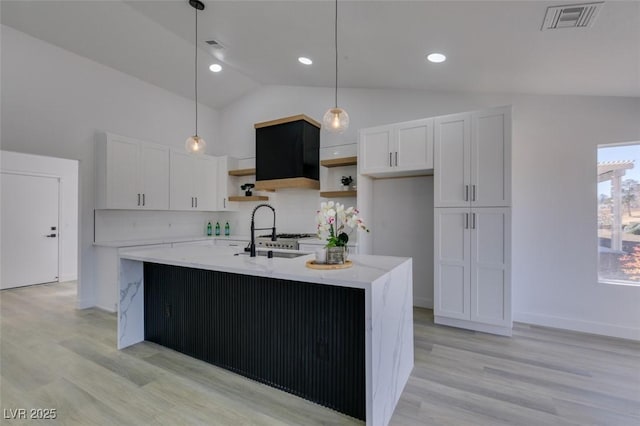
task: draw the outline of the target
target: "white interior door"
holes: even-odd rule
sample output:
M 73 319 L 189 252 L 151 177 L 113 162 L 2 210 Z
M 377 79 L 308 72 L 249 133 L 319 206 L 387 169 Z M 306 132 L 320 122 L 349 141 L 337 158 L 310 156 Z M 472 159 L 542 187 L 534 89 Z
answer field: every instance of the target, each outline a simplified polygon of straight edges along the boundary
M 1 276 L 0 285 L 1 289 L 58 281 L 58 263 L 59 249 L 58 244 L 59 180 L 55 178 L 25 175 L 1 173 Z

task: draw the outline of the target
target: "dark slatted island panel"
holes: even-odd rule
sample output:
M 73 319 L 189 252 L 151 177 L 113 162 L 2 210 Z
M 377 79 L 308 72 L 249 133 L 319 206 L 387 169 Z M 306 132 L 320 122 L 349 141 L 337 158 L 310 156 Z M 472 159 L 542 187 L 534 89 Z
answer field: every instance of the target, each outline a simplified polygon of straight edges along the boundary
M 364 290 L 351 288 L 316 284 L 149 263 L 144 263 L 144 303 L 145 339 L 205 361 L 365 421 L 365 309 Z

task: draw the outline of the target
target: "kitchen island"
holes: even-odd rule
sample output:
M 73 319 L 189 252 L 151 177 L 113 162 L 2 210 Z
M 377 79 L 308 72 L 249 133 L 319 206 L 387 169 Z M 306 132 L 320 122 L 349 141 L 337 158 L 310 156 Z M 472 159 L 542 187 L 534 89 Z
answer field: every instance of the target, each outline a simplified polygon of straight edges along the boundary
M 339 270 L 312 270 L 304 265 L 314 255 L 286 258 L 248 257 L 234 247 L 183 247 L 134 250 L 120 255 L 120 302 L 118 306 L 118 349 L 146 340 L 160 344 L 366 421 L 367 425 L 384 425 L 388 423 L 413 367 L 412 262 L 410 258 L 365 255 L 351 256 L 353 267 Z

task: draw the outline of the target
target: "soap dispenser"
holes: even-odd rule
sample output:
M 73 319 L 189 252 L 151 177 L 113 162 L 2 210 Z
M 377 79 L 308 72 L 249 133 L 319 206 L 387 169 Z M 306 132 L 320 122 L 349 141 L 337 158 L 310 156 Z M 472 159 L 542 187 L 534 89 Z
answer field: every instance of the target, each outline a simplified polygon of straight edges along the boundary
M 216 222 L 215 229 L 215 234 L 216 236 L 220 236 L 220 230 L 221 230 L 219 222 Z

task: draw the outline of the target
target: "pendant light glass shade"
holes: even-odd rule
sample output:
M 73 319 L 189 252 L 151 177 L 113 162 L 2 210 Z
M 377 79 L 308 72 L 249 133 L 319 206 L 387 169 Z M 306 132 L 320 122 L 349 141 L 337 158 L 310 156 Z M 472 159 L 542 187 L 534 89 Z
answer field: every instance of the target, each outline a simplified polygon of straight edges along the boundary
M 323 118 L 323 125 L 326 130 L 333 133 L 342 133 L 349 127 L 349 116 L 343 108 L 338 107 L 337 97 L 338 89 L 338 45 L 337 30 L 338 8 L 338 1 L 336 0 L 335 1 L 334 39 L 335 53 L 335 82 L 334 103 L 334 107 L 328 109 Z
M 202 138 L 196 135 L 195 135 L 188 138 L 185 142 L 185 148 L 188 153 L 197 154 L 204 154 L 206 147 L 206 141 Z
M 188 153 L 193 154 L 205 154 L 206 143 L 205 140 L 198 136 L 198 83 L 197 85 L 198 77 L 198 36 L 198 11 L 204 10 L 205 6 L 200 0 L 188 0 L 190 6 L 194 8 L 195 12 L 195 63 L 194 67 L 195 75 L 194 81 L 195 103 L 195 134 L 189 137 L 185 142 L 185 148 Z
M 339 107 L 335 107 L 327 110 L 323 118 L 323 125 L 325 129 L 331 132 L 336 133 L 341 133 L 348 128 L 349 124 L 349 116 L 345 110 Z

